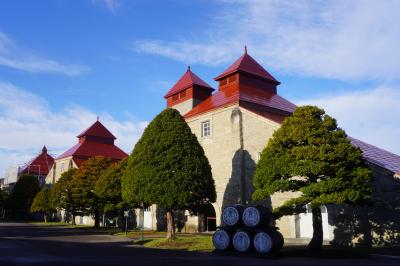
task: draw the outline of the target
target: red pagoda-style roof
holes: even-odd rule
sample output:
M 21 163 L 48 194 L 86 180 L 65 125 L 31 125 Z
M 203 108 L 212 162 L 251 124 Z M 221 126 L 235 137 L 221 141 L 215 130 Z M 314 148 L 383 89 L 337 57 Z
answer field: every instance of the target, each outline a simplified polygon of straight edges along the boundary
M 245 73 L 264 79 L 272 82 L 277 85 L 281 84 L 267 71 L 255 60 L 247 53 L 247 48 L 245 48 L 245 53 L 230 66 L 221 74 L 215 78 L 213 79 L 217 81 L 222 79 L 236 72 L 240 72 Z
M 241 83 L 236 86 L 229 86 L 219 91 L 206 99 L 184 115 L 185 118 L 189 118 L 218 108 L 225 107 L 230 105 L 237 104 L 242 107 L 267 118 L 277 122 L 282 122 L 283 118 L 291 114 L 296 109 L 296 105 L 287 100 L 275 93 L 276 91 L 261 89 L 256 86 L 250 86 L 247 84 L 242 84 Z M 247 49 L 245 47 L 245 53 L 238 59 L 220 75 L 214 80 L 219 80 L 236 72 L 249 74 L 250 75 L 271 82 L 275 85 L 281 84 L 247 53 Z
M 208 98 L 195 107 L 190 111 L 184 115 L 185 118 L 189 118 L 215 109 L 235 104 L 254 112 L 256 109 L 258 114 L 270 118 L 266 111 L 274 112 L 275 111 L 284 115 L 289 115 L 296 109 L 296 105 L 285 99 L 277 94 L 267 91 L 249 88 L 245 90 L 238 90 L 234 88 L 219 91 Z M 275 121 L 278 119 L 272 119 Z
M 97 121 L 84 131 L 76 137 L 78 137 L 78 138 L 86 136 L 92 136 L 106 138 L 113 139 L 115 140 L 116 138 L 101 122 L 97 120 Z
M 164 98 L 168 98 L 170 96 L 180 92 L 194 85 L 196 85 L 203 88 L 214 91 L 214 89 L 208 84 L 195 74 L 191 71 L 190 67 L 189 66 L 187 70 L 185 73 L 178 81 L 168 92 L 164 97 Z
M 381 167 L 389 170 L 396 174 L 400 173 L 400 156 L 387 151 L 357 139 L 349 137 L 352 145 L 358 147 L 362 150 L 364 158 L 371 163 L 372 163 Z
M 77 136 L 79 139 L 78 143 L 56 158 L 56 160 L 72 156 L 74 161 L 77 165 L 79 167 L 81 163 L 88 159 L 92 157 L 99 156 L 103 156 L 109 158 L 113 160 L 120 160 L 128 156 L 127 154 L 115 145 L 114 146 L 114 141 L 116 138 L 105 126 L 98 121 L 96 121 L 93 125 Z
M 115 159 L 122 159 L 128 155 L 120 149 L 116 145 L 107 144 L 96 142 L 89 142 L 85 141 L 77 144 L 72 147 L 68 150 L 56 158 L 57 159 L 65 158 L 71 156 L 80 156 L 85 157 L 102 156 L 107 157 Z
M 54 161 L 53 157 L 47 153 L 47 149 L 46 146 L 44 146 L 41 153 L 34 158 L 23 166 L 20 170 L 20 173 L 29 173 L 33 174 L 42 175 L 44 176 L 47 175 L 53 165 Z

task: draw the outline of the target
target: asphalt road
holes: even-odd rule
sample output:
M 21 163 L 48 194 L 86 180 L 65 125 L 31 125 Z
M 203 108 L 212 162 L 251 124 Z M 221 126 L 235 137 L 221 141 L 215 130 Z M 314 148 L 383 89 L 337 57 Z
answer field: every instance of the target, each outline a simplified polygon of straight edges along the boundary
M 119 266 L 130 265 L 186 265 L 191 266 L 200 265 L 204 266 L 219 265 L 335 265 L 400 265 L 400 260 L 388 258 L 342 259 L 279 258 L 256 258 L 240 256 L 224 255 L 206 252 L 175 251 L 145 248 L 132 245 L 129 238 L 104 235 L 93 235 L 83 230 L 59 227 L 42 226 L 14 223 L 0 223 L 0 266 L 11 265 L 55 265 L 59 266 L 66 265 L 70 266 L 75 265 L 115 265 Z

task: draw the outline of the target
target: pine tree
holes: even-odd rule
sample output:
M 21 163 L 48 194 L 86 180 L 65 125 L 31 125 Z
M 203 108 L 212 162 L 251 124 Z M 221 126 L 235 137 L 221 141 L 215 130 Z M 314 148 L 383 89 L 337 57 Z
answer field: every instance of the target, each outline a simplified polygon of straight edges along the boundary
M 131 203 L 139 205 L 142 203 L 146 206 L 153 204 L 166 208 L 167 214 L 167 238 L 174 238 L 174 225 L 173 210 L 187 210 L 194 214 L 198 214 L 204 205 L 215 202 L 216 198 L 215 187 L 210 165 L 197 139 L 179 112 L 173 109 L 166 109 L 154 118 L 145 130 L 141 138 L 135 146 L 133 151 L 128 160 L 127 167 L 122 179 L 122 193 L 123 199 Z
M 39 212 L 43 214 L 44 221 L 47 222 L 49 214 L 55 210 L 52 206 L 50 196 L 50 190 L 48 187 L 44 187 L 35 197 L 31 206 L 31 212 Z
M 320 206 L 326 204 L 367 204 L 371 202 L 372 192 L 371 183 L 372 179 L 371 172 L 362 157 L 361 149 L 352 146 L 344 131 L 337 127 L 336 120 L 325 114 L 324 110 L 311 106 L 298 107 L 293 115 L 285 120 L 282 125 L 274 134 L 261 154 L 260 160 L 257 164 L 253 182 L 256 189 L 253 195 L 254 200 L 261 200 L 277 192 L 292 191 L 301 192 L 300 196 L 290 199 L 273 211 L 276 218 L 285 215 L 290 215 L 303 212 L 306 204 L 311 204 L 313 219 L 313 237 L 309 245 L 310 249 L 321 249 L 323 240 L 322 221 Z

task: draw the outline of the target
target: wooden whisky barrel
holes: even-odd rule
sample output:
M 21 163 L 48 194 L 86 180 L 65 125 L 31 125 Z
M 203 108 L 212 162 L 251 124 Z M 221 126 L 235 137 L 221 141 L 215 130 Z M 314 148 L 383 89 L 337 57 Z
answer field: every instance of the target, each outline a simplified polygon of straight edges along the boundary
M 234 232 L 232 229 L 226 228 L 220 228 L 213 234 L 212 241 L 214 246 L 216 250 L 221 251 L 225 251 L 231 248 L 232 244 L 232 240 Z
M 251 227 L 266 226 L 271 222 L 271 212 L 267 207 L 263 206 L 251 206 L 246 208 L 243 212 L 242 219 L 244 224 L 247 226 Z
M 252 246 L 252 237 L 253 235 L 251 231 L 242 229 L 238 229 L 240 230 L 237 230 L 233 237 L 232 242 L 232 244 L 235 250 L 239 252 L 244 252 L 249 251 Z
M 244 211 L 244 206 L 238 204 L 238 205 L 229 206 L 224 208 L 222 212 L 222 220 L 224 225 L 231 226 L 235 226 L 240 224 L 242 219 L 241 219 L 243 211 Z
M 255 235 L 253 241 L 253 245 L 255 249 L 258 253 L 265 254 L 275 253 L 276 252 L 280 250 L 283 246 L 284 242 L 283 237 L 280 232 L 274 229 L 265 229 L 267 230 L 258 231 Z

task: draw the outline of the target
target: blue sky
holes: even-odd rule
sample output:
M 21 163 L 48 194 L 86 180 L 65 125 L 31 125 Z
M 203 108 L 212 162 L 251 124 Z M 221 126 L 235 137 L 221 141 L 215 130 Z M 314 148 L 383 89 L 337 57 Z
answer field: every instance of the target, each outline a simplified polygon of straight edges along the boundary
M 297 104 L 316 104 L 326 109 L 350 135 L 400 155 L 400 110 L 398 102 L 400 95 L 400 52 L 400 1 L 232 1 L 216 0 L 126 1 L 122 0 L 40 1 L 5 0 L 0 2 L 0 177 L 8 166 L 22 163 L 35 155 L 45 143 L 52 154 L 58 154 L 76 142 L 75 136 L 93 122 L 97 114 L 118 138 L 118 143 L 125 151 L 130 152 L 146 124 L 165 107 L 164 95 L 190 65 L 193 71 L 216 88 L 213 79 L 243 53 L 243 46 L 247 44 L 250 54 L 281 82 L 278 93 Z

